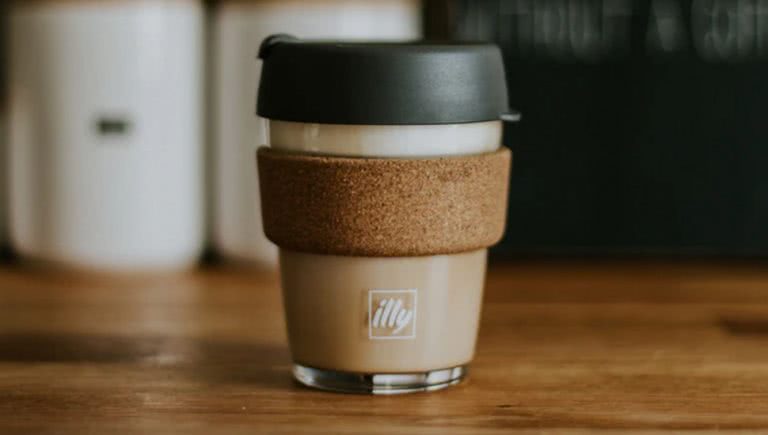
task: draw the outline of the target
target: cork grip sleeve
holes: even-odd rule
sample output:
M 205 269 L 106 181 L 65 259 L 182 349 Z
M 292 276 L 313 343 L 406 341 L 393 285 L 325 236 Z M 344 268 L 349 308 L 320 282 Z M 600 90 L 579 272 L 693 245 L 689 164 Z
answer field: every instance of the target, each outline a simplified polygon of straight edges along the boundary
M 355 158 L 293 154 L 264 147 L 258 150 L 258 162 L 264 230 L 267 237 L 281 248 L 304 252 L 350 256 L 413 256 L 449 254 L 489 247 L 500 240 L 504 232 L 511 155 L 506 147 L 490 153 L 463 156 L 415 159 Z

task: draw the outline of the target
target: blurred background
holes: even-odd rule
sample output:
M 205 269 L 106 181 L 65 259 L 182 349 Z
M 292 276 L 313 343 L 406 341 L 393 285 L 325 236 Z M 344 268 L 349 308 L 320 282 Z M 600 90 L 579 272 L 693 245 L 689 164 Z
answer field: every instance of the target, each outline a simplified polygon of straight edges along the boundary
M 222 0 L 218 1 L 170 0 L 54 1 L 30 0 L 2 4 L 2 93 L 0 138 L 0 246 L 17 258 L 94 269 L 172 269 L 193 266 L 205 255 L 225 261 L 274 267 L 276 250 L 263 236 L 259 216 L 254 151 L 265 139 L 263 127 L 254 114 L 259 65 L 255 53 L 263 37 L 283 31 L 300 37 L 372 40 L 448 39 L 493 41 L 501 46 L 505 57 L 511 105 L 523 113 L 523 122 L 506 127 L 504 142 L 515 151 L 508 226 L 505 240 L 491 252 L 498 257 L 536 255 L 764 256 L 768 251 L 768 124 L 763 119 L 768 93 L 768 0 Z
M 503 49 L 506 62 L 510 100 L 524 115 L 524 122 L 507 130 L 506 142 L 516 152 L 507 238 L 498 251 L 520 254 L 632 254 L 756 256 L 768 254 L 768 180 L 765 169 L 768 162 L 768 123 L 765 119 L 768 93 L 768 0 L 459 0 L 433 3 L 427 17 L 427 32 L 433 36 L 496 41 Z

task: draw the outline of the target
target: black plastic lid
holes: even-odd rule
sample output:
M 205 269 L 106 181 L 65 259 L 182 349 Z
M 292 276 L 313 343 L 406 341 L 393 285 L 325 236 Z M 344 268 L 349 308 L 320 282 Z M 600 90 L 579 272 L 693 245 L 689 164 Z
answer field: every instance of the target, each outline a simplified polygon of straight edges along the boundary
M 505 74 L 500 50 L 495 45 L 476 43 L 357 43 L 332 41 L 303 41 L 288 35 L 273 35 L 263 42 L 258 55 L 263 61 L 257 111 L 260 116 L 278 120 L 339 124 L 395 125 L 400 124 L 443 124 L 517 119 L 508 110 Z

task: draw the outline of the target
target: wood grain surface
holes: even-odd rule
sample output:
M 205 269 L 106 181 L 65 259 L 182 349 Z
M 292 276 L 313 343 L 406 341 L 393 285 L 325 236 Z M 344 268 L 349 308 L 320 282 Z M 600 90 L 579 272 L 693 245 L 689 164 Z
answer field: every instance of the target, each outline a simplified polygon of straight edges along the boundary
M 41 272 L 17 266 L 0 267 L 0 433 L 229 433 L 389 433 L 440 434 L 600 432 L 725 431 L 740 433 L 768 431 L 768 268 L 764 262 L 526 261 L 493 264 L 490 270 L 477 356 L 468 382 L 441 392 L 392 397 L 340 395 L 304 389 L 292 382 L 277 279 L 271 274 L 211 267 L 179 276 L 151 277 L 110 277 Z

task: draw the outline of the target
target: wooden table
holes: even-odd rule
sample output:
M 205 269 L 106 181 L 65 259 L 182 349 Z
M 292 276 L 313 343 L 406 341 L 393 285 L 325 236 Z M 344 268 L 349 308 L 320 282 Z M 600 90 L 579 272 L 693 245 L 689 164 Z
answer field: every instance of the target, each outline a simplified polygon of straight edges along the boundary
M 0 432 L 91 433 L 316 433 L 497 433 L 603 429 L 671 430 L 696 429 L 768 430 L 768 264 L 700 261 L 518 261 L 491 266 L 477 357 L 468 382 L 442 392 L 392 397 L 342 395 L 308 390 L 292 382 L 277 279 L 272 275 L 210 267 L 181 276 L 113 278 L 65 274 L 48 274 L 13 266 L 0 267 Z

